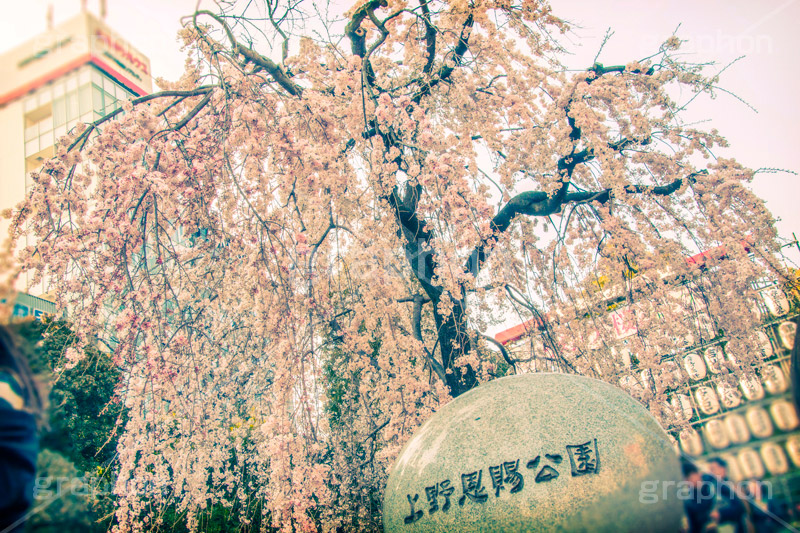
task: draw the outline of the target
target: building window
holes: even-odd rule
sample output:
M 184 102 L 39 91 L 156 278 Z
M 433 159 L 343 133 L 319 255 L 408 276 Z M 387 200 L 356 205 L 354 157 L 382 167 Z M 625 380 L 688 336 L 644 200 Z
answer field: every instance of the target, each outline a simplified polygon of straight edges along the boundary
M 45 159 L 53 156 L 55 143 L 79 122 L 92 122 L 120 108 L 122 101 L 137 96 L 125 88 L 93 66 L 85 65 L 79 69 L 56 80 L 38 90 L 29 96 L 24 103 L 25 145 L 26 171 L 32 171 L 39 167 Z

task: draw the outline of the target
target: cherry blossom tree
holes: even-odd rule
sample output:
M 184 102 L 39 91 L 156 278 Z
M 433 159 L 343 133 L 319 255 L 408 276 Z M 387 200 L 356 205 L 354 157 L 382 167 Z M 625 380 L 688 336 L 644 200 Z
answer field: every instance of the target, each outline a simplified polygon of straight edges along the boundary
M 483 332 L 514 309 L 535 320 L 537 337 L 531 356 L 546 369 L 587 374 L 621 385 L 647 371 L 652 386 L 629 387 L 666 425 L 678 423 L 664 402 L 688 377 L 663 359 L 685 345 L 724 333 L 731 349 L 723 365 L 730 374 L 748 372 L 758 363 L 752 283 L 765 275 L 781 276 L 772 216 L 747 186 L 755 172 L 715 153 L 727 143 L 716 130 L 706 131 L 685 123 L 681 113 L 697 96 L 716 94 L 718 81 L 710 66 L 684 62 L 674 35 L 648 58 L 572 71 L 562 66 L 559 36 L 568 29 L 544 1 L 371 0 L 355 4 L 342 20 L 312 25 L 318 7 L 267 0 L 242 7 L 221 2 L 220 12 L 200 11 L 187 18 L 182 36 L 189 51 L 186 72 L 177 83 L 159 82 L 164 91 L 130 100 L 121 110 L 73 132 L 60 142 L 57 156 L 33 174 L 29 198 L 13 214 L 13 235 L 35 234 L 35 244 L 18 249 L 21 264 L 52 285 L 83 343 L 102 342 L 123 374 L 117 393 L 131 415 L 119 443 L 117 530 L 154 530 L 168 505 L 175 506 L 192 529 L 210 504 L 262 510 L 264 523 L 285 530 L 375 529 L 380 522 L 380 496 L 388 467 L 414 429 L 442 404 L 487 380 L 526 366 Z M 623 305 L 636 334 L 622 342 L 607 320 L 608 305 Z M 78 349 L 66 353 L 68 367 L 81 357 Z

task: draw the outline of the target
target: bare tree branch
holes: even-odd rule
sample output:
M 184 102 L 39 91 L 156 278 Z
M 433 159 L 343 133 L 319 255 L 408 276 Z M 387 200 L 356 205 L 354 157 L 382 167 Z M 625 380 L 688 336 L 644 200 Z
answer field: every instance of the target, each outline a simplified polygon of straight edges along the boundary
M 546 216 L 558 213 L 564 205 L 572 203 L 583 203 L 595 201 L 603 204 L 613 197 L 612 188 L 598 191 L 579 191 L 553 196 L 541 191 L 529 191 L 523 192 L 512 198 L 507 203 L 493 218 L 491 222 L 491 227 L 495 236 L 506 231 L 515 217 L 519 215 L 536 216 Z M 665 196 L 673 194 L 686 183 L 693 184 L 698 175 L 706 175 L 707 171 L 701 170 L 662 186 L 650 186 L 628 185 L 623 189 L 626 194 L 648 194 L 656 196 Z M 470 256 L 465 267 L 466 271 L 477 275 L 488 257 L 496 237 L 492 237 L 479 244 Z
M 464 56 L 468 49 L 468 42 L 474 19 L 471 13 L 465 21 L 456 47 L 442 66 L 437 75 L 429 81 L 421 81 L 422 86 L 411 99 L 415 103 L 419 104 L 423 97 L 429 95 L 432 88 L 444 81 L 447 81 L 456 67 L 460 66 Z
M 488 342 L 496 346 L 499 350 L 506 363 L 511 366 L 515 374 L 517 373 L 515 359 L 511 358 L 510 354 L 503 344 L 499 342 L 495 339 L 487 335 L 480 333 L 481 337 Z
M 420 0 L 420 5 L 422 13 L 421 17 L 425 26 L 426 52 L 427 54 L 426 63 L 423 69 L 423 73 L 428 76 L 432 71 L 435 58 L 436 48 L 436 41 L 437 33 L 431 22 L 430 17 L 429 0 Z

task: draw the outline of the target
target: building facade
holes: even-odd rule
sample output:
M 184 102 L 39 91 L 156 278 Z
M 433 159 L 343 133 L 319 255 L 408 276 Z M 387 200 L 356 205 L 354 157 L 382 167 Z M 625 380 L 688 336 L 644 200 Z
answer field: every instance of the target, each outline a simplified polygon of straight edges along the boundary
M 53 156 L 58 139 L 80 123 L 89 123 L 121 107 L 122 101 L 152 92 L 152 81 L 149 59 L 129 44 L 103 22 L 88 12 L 84 11 L 60 25 L 0 55 L 0 138 L 0 211 L 15 207 L 23 199 L 29 186 L 29 173 L 39 167 L 43 161 Z M 6 239 L 10 222 L 0 218 L 0 240 Z M 47 299 L 47 287 L 34 287 L 29 291 Z M 28 285 L 28 279 L 20 279 L 17 288 L 23 291 Z M 22 306 L 15 306 L 14 314 L 21 317 Z

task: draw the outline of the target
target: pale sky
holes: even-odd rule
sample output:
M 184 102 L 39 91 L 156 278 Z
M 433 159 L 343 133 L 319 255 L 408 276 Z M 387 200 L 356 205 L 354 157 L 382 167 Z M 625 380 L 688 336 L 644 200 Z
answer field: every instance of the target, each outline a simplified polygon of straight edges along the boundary
M 720 93 L 715 100 L 708 99 L 694 106 L 692 120 L 707 120 L 728 138 L 732 147 L 721 155 L 733 156 L 750 168 L 779 168 L 800 172 L 800 160 L 798 127 L 800 123 L 798 55 L 800 40 L 795 27 L 800 18 L 800 0 L 649 0 L 554 0 L 552 4 L 554 13 L 574 24 L 574 34 L 564 39 L 574 54 L 567 62 L 576 68 L 585 68 L 591 65 L 607 27 L 616 32 L 598 60 L 605 64 L 627 63 L 651 54 L 677 28 L 678 37 L 690 41 L 684 45 L 690 59 L 699 62 L 715 61 L 722 65 L 745 55 L 723 75 L 720 85 L 755 108 L 755 112 L 729 94 Z M 177 78 L 182 70 L 184 58 L 176 38 L 180 17 L 192 13 L 199 0 L 108 0 L 107 23 L 150 59 L 154 77 Z M 81 0 L 4 0 L 3 16 L 0 20 L 0 53 L 46 30 L 46 7 L 53 4 L 55 24 L 76 14 L 80 10 Z M 758 175 L 753 187 L 780 221 L 777 228 L 782 236 L 800 235 L 800 177 L 784 173 Z M 99 13 L 99 0 L 89 0 L 88 9 Z M 790 256 L 800 264 L 800 253 L 796 249 Z M 209 0 L 201 0 L 204 7 L 213 6 Z

